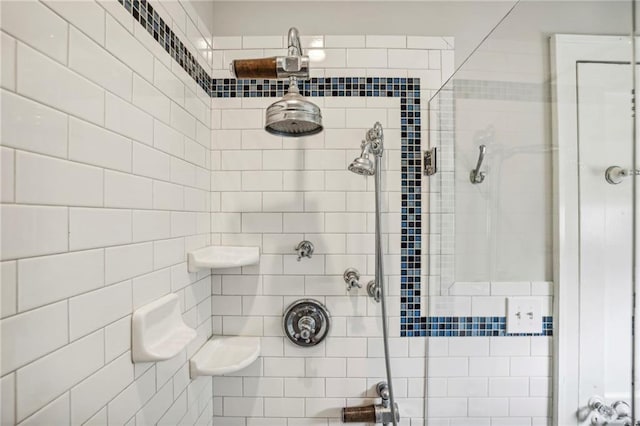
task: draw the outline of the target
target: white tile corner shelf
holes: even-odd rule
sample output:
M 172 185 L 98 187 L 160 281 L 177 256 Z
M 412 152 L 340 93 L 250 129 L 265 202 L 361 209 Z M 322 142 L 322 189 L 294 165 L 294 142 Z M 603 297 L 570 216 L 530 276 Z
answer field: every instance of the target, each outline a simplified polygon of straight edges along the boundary
M 182 318 L 178 296 L 174 294 L 169 294 L 135 310 L 132 317 L 132 356 L 133 362 L 151 362 L 170 359 L 184 349 L 196 336 L 197 332 L 185 324 Z
M 256 337 L 232 336 L 217 336 L 206 342 L 202 347 L 190 360 L 190 374 L 192 379 L 198 376 L 217 376 L 235 372 L 245 368 L 251 364 L 259 357 L 261 349 L 260 338 Z
M 211 269 L 240 267 L 244 266 L 257 264 L 260 258 L 259 247 L 219 246 L 208 246 L 188 253 L 188 272 L 195 272 L 200 269 L 210 268 Z

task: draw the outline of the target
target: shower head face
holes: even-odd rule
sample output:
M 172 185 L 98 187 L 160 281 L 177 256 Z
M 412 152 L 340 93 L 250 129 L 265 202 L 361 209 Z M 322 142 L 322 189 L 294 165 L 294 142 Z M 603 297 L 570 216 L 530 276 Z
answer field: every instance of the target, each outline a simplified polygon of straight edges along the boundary
M 374 175 L 375 171 L 375 167 L 373 162 L 366 156 L 362 156 L 353 160 L 353 162 L 348 166 L 348 170 L 354 173 L 365 176 L 370 176 Z
M 317 134 L 323 130 L 322 119 L 320 108 L 297 93 L 297 88 L 289 91 L 281 100 L 276 102 L 267 108 L 266 113 L 265 130 L 272 134 L 288 137 L 299 137 Z

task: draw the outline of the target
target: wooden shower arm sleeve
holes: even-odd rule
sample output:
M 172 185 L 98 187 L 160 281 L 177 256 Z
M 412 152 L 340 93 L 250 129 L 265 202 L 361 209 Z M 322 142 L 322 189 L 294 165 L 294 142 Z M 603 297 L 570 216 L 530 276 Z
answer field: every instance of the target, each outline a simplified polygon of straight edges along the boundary
M 342 423 L 375 423 L 376 420 L 375 409 L 374 405 L 368 405 L 370 406 L 356 407 L 347 407 L 343 408 L 342 413 Z
M 236 78 L 277 79 L 277 74 L 276 57 L 271 57 L 269 58 L 233 60 L 233 68 Z

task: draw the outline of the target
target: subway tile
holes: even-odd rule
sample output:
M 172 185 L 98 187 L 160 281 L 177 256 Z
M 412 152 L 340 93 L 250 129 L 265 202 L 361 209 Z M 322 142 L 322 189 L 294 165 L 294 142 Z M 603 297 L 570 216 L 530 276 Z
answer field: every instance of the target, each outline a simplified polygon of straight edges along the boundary
M 0 379 L 0 423 L 10 425 L 16 424 L 15 413 L 15 374 L 11 373 L 6 375 Z
M 510 359 L 511 368 L 510 375 L 513 376 L 531 376 L 546 377 L 551 376 L 551 357 L 514 357 Z
M 175 102 L 181 105 L 184 105 L 185 93 L 185 88 L 184 83 L 159 61 L 155 58 L 154 65 L 154 85 Z
M 71 28 L 76 27 L 100 44 L 104 45 L 105 21 L 105 11 L 96 2 L 83 2 L 75 3 L 52 0 L 46 0 L 45 4 L 72 24 Z
M 262 116 L 263 112 L 261 110 L 253 109 L 244 109 L 240 110 L 226 109 L 222 111 L 221 117 L 222 129 L 261 129 L 263 120 Z
M 3 260 L 57 253 L 67 251 L 69 239 L 68 230 L 68 209 L 61 207 L 28 206 L 12 205 L 3 205 L 1 219 L 2 236 L 0 252 Z
M 304 210 L 308 212 L 344 212 L 346 209 L 346 195 L 342 192 L 312 192 L 304 192 Z
M 105 362 L 108 363 L 131 349 L 131 317 L 128 316 L 105 326 Z
M 0 159 L 1 163 L 0 168 L 1 177 L 0 188 L 0 201 L 5 202 L 14 202 L 15 198 L 15 150 L 3 147 L 0 147 Z
M 130 172 L 132 161 L 132 150 L 131 141 L 117 134 L 73 117 L 69 117 L 69 159 L 98 166 L 117 170 Z
M 19 424 L 26 426 L 32 426 L 46 424 L 70 424 L 69 399 L 69 395 L 65 393 L 39 410 Z
M 365 48 L 365 36 L 361 35 L 325 35 L 325 47 L 330 48 L 341 48 L 345 47 L 354 48 Z
M 305 377 L 305 358 L 264 358 L 264 376 L 269 377 Z
M 305 375 L 307 377 L 346 377 L 347 370 L 346 368 L 347 364 L 345 358 L 306 358 Z
M 105 207 L 124 208 L 138 208 L 143 209 L 152 207 L 152 180 L 120 172 L 105 171 L 104 176 L 104 201 Z
M 4 33 L 0 33 L 0 49 L 1 47 L 0 58 L 1 62 L 0 67 L 0 86 L 9 90 L 15 91 L 16 79 L 16 40 Z
M 18 260 L 18 272 L 19 276 L 18 285 L 18 309 L 22 311 L 81 294 L 104 286 L 104 253 L 102 249 L 56 255 Z
M 171 179 L 171 157 L 163 152 L 139 143 L 133 143 L 133 173 L 145 176 L 168 181 Z
M 321 213 L 284 213 L 283 218 L 283 231 L 289 233 L 293 233 L 322 232 L 324 229 L 324 215 Z
M 127 100 L 131 100 L 132 84 L 132 71 L 125 65 L 100 46 L 77 30 L 71 26 L 69 37 L 69 68 L 77 72 L 107 90 Z
M 238 397 L 225 397 L 223 403 L 224 415 L 232 417 L 259 417 L 263 416 L 264 410 L 264 403 L 262 398 Z
M 107 209 L 95 209 L 71 208 L 69 212 L 69 245 L 71 250 L 76 250 L 130 243 L 132 238 L 131 227 L 132 220 L 130 211 L 125 210 Z
M 242 171 L 242 191 L 279 191 L 283 189 L 287 190 L 288 188 L 283 188 L 283 171 Z
M 133 287 L 133 306 L 134 310 L 163 296 L 171 292 L 171 270 L 168 268 L 167 268 L 134 278 L 132 283 Z
M 17 312 L 17 295 L 18 291 L 17 278 L 17 261 L 11 261 L 9 262 L 0 262 L 0 281 L 1 285 L 0 290 L 0 318 L 2 318 L 13 315 Z
M 507 398 L 469 398 L 468 407 L 468 415 L 476 417 L 503 417 L 509 415 L 509 406 Z
M 2 375 L 12 371 L 68 343 L 68 313 L 67 302 L 63 301 L 5 319 L 0 322 L 3 336 L 1 367 Z M 24 332 L 29 329 L 29 333 Z
M 133 241 L 136 242 L 162 239 L 170 237 L 171 229 L 171 217 L 170 212 L 160 211 L 149 211 L 141 210 L 139 211 L 133 211 Z
M 531 397 L 529 398 L 509 398 L 509 402 L 508 411 L 510 416 L 545 417 L 550 417 L 552 406 L 551 398 L 537 398 Z
M 153 181 L 153 209 L 172 210 L 182 210 L 184 207 L 184 193 L 185 189 L 183 186 L 159 181 Z
M 227 335 L 256 336 L 261 336 L 263 333 L 263 317 L 252 317 L 244 316 L 234 317 L 230 316 L 223 318 L 223 333 Z
M 449 341 L 449 355 L 454 356 L 489 356 L 489 340 L 485 337 L 452 337 L 448 339 Z
M 128 354 L 125 354 L 105 366 L 71 389 L 71 424 L 81 424 L 89 418 L 97 411 L 115 397 L 120 391 L 128 386 L 134 380 L 133 367 Z
M 460 357 L 436 358 L 430 357 L 428 360 L 427 370 L 429 372 L 430 377 L 454 377 L 477 376 L 474 372 L 474 365 L 470 362 L 475 359 L 483 359 L 481 358 L 472 358 Z
M 262 155 L 260 151 L 225 150 L 221 152 L 221 170 L 262 170 Z
M 69 304 L 70 337 L 72 340 L 104 326 L 131 313 L 132 309 L 131 286 L 130 280 L 101 289 L 70 299 Z
M 324 174 L 326 172 L 320 171 L 286 171 L 282 172 L 262 172 L 265 173 L 277 173 L 281 175 L 282 188 L 286 191 L 321 191 L 325 189 Z M 274 190 L 281 189 L 276 187 Z
M 213 391 L 214 395 L 219 396 L 243 396 L 243 377 L 226 377 L 223 376 L 219 377 L 213 377 Z M 254 395 L 245 395 L 248 396 L 256 396 Z
M 114 55 L 138 73 L 148 81 L 153 81 L 153 72 L 154 60 L 153 55 L 109 14 L 107 14 L 106 21 L 106 40 L 105 47 Z
M 283 313 L 283 299 L 279 296 L 242 296 L 242 314 L 248 316 L 257 316 L 261 315 L 270 316 L 281 316 Z
M 305 398 L 305 417 L 334 417 L 332 418 L 340 417 L 341 413 L 341 409 L 345 404 L 344 399 L 338 398 Z
M 303 200 L 304 194 L 301 192 L 273 192 L 265 195 L 262 200 L 262 210 L 266 212 L 301 212 L 303 209 Z M 284 217 L 287 217 L 286 213 Z M 285 227 L 287 226 L 285 221 Z
M 41 3 L 31 2 L 10 2 L 3 5 L 3 10 L 1 22 L 2 29 L 17 39 L 32 46 L 61 63 L 65 63 L 67 59 L 67 48 L 68 26 L 66 22 Z
M 304 162 L 305 152 L 302 150 L 264 150 L 262 156 L 262 169 L 267 170 L 304 170 Z
M 17 84 L 17 92 L 20 94 L 65 112 L 101 125 L 104 121 L 104 104 L 105 94 L 103 89 L 66 68 L 24 45 L 18 43 L 17 56 L 17 67 L 19 78 Z M 54 80 L 57 84 L 49 84 Z
M 485 377 L 508 376 L 510 371 L 509 358 L 503 357 L 471 357 L 468 362 L 469 368 L 469 376 Z
M 529 377 L 489 377 L 489 395 L 493 397 L 506 397 L 529 396 Z
M 194 187 L 196 184 L 196 166 L 188 162 L 182 160 L 178 158 L 172 157 L 171 160 L 171 181 L 178 184 L 186 186 Z
M 279 233 L 283 231 L 283 221 L 282 214 L 278 213 L 242 213 L 242 232 L 247 233 Z
M 488 378 L 449 378 L 447 386 L 447 396 L 452 397 L 486 397 L 488 394 Z
M 1 132 L 3 145 L 58 157 L 66 157 L 67 147 L 67 116 L 53 109 L 18 95 L 3 90 L 1 94 L 2 110 L 2 127 Z
M 160 91 L 151 84 L 134 74 L 133 81 L 133 104 L 147 113 L 166 123 L 170 123 L 170 100 Z
M 153 141 L 153 118 L 149 114 L 127 102 L 117 97 L 107 93 L 105 107 L 106 111 L 105 116 L 105 126 L 109 129 L 125 136 L 152 146 Z M 134 152 L 134 167 L 135 165 L 135 150 Z
M 427 411 L 430 417 L 466 417 L 468 412 L 468 398 L 437 398 L 427 397 Z
M 388 52 L 389 67 L 411 69 L 425 69 L 429 68 L 429 58 L 428 51 L 424 50 L 398 49 L 390 49 Z
M 107 405 L 109 425 L 117 425 L 124 424 L 152 397 L 155 392 L 155 372 L 153 368 L 149 368 L 146 372 L 127 387 L 113 399 Z
M 103 173 L 101 169 L 30 153 L 18 152 L 16 158 L 16 201 L 21 203 L 42 204 L 54 204 L 84 206 L 101 206 L 103 201 Z
M 366 35 L 366 48 L 406 48 L 406 36 L 392 35 Z
M 305 402 L 304 398 L 279 398 L 264 398 L 264 415 L 271 417 L 304 417 L 305 413 Z
M 347 67 L 352 68 L 387 68 L 387 49 L 360 49 L 352 48 L 347 50 Z
M 491 356 L 526 356 L 530 354 L 530 337 L 518 337 L 511 336 L 507 337 L 490 337 L 491 351 Z
M 514 296 L 523 295 L 527 296 L 531 294 L 530 286 L 530 282 L 491 282 L 491 295 L 494 296 Z
M 38 360 L 19 370 L 16 377 L 17 389 L 17 418 L 21 420 L 101 367 L 104 363 L 104 338 L 103 331 L 99 331 L 74 342 Z
M 164 152 L 180 158 L 184 157 L 185 149 L 185 140 L 184 136 L 174 129 L 158 120 L 154 120 L 154 147 Z

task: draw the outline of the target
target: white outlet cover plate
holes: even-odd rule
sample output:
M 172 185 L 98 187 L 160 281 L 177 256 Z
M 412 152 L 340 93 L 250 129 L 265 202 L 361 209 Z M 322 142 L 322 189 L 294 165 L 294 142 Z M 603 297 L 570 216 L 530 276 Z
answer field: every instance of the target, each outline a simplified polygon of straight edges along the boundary
M 506 330 L 508 334 L 517 333 L 542 333 L 542 299 L 538 297 L 507 297 L 507 304 Z

